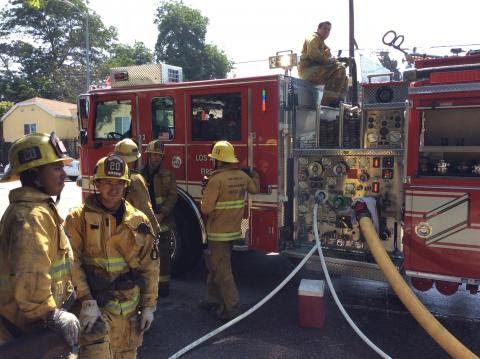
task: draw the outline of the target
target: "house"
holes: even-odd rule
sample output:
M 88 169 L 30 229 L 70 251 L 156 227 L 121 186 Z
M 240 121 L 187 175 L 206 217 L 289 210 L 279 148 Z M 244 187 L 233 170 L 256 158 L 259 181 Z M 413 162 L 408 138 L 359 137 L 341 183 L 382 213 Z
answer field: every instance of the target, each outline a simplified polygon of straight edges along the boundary
M 55 132 L 58 137 L 63 140 L 69 154 L 77 159 L 78 155 L 78 150 L 77 146 L 79 133 L 76 115 L 77 105 L 75 104 L 36 97 L 16 104 L 0 118 L 0 162 L 4 163 L 8 162 L 8 151 L 12 142 L 24 135 L 37 132 L 48 133 Z
M 77 140 L 79 132 L 76 116 L 77 105 L 75 104 L 36 97 L 16 104 L 0 119 L 3 126 L 3 141 L 8 143 L 13 141 L 26 134 L 38 132 L 47 133 L 55 132 L 59 138 L 66 139 Z

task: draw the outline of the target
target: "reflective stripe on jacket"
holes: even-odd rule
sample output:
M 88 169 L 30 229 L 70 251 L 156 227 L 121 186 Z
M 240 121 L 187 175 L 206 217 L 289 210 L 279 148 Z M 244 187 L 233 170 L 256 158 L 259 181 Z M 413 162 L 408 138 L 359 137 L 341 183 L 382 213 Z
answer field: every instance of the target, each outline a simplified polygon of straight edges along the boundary
M 72 255 L 72 250 L 63 229 L 63 221 L 59 215 L 51 197 L 42 192 L 30 187 L 23 187 L 11 190 L 9 196 L 10 204 L 3 216 L 0 223 L 0 313 L 21 330 L 29 331 L 29 323 L 38 320 L 55 308 L 61 306 L 73 290 L 70 268 Z
M 208 215 L 207 228 L 208 239 L 215 241 L 229 241 L 242 238 L 241 223 L 243 218 L 246 195 L 248 193 L 258 193 L 259 187 L 257 176 L 254 180 L 234 165 L 227 165 L 213 172 L 203 192 L 201 207 L 203 213 Z
M 133 289 L 119 290 L 114 292 L 115 299 L 108 302 L 104 309 L 114 314 L 127 315 L 136 309 L 137 305 L 156 307 L 158 287 L 159 266 L 157 261 L 151 259 L 150 254 L 154 244 L 154 239 L 151 233 L 142 233 L 138 230 L 140 223 L 147 223 L 150 232 L 151 228 L 147 218 L 143 213 L 133 207 L 128 201 L 124 202 L 125 209 L 122 222 L 117 225 L 115 217 L 100 207 L 97 202 L 96 195 L 92 194 L 86 200 L 84 205 L 75 209 L 66 218 L 66 230 L 69 235 L 75 257 L 75 261 L 72 267 L 73 281 L 78 293 L 78 297 L 91 296 L 90 289 L 87 282 L 85 268 L 93 268 L 105 274 L 110 282 L 131 269 L 135 269 L 141 276 L 146 285 L 140 290 L 137 285 Z

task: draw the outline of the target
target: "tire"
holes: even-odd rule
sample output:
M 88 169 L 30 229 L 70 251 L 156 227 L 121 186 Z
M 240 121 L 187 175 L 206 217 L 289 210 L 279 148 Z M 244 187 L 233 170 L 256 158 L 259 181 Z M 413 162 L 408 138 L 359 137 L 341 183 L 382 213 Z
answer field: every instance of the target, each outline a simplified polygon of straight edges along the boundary
M 76 181 L 78 177 L 76 176 L 68 176 L 69 179 L 73 182 L 75 182 Z
M 172 232 L 172 275 L 181 275 L 189 272 L 196 266 L 202 254 L 202 241 L 200 225 L 192 209 L 187 204 L 180 197 L 174 210 L 175 228 Z

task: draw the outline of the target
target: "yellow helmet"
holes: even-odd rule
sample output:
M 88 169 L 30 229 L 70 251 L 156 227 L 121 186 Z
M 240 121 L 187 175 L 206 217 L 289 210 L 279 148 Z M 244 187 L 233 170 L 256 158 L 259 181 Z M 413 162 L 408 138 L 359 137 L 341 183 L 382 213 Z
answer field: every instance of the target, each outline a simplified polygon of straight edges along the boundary
M 130 183 L 128 166 L 124 159 L 120 156 L 115 154 L 111 154 L 107 156 L 100 159 L 97 163 L 94 170 L 94 181 L 101 179 L 119 179 L 125 181 L 127 185 Z
M 239 162 L 235 155 L 234 147 L 233 146 L 230 142 L 226 141 L 220 141 L 216 142 L 212 149 L 212 153 L 208 155 L 210 157 L 215 159 L 219 161 L 231 163 L 237 163 Z
M 139 152 L 137 144 L 131 139 L 130 138 L 126 138 L 116 143 L 114 149 L 114 153 L 120 156 L 128 163 L 133 162 L 140 158 L 142 156 Z
M 146 148 L 146 153 L 155 153 L 163 155 L 165 154 L 165 148 L 164 143 L 160 140 L 157 139 L 150 142 L 148 144 Z
M 50 135 L 42 133 L 35 133 L 26 135 L 16 140 L 12 145 L 9 151 L 9 159 L 10 167 L 2 178 L 2 182 L 7 182 L 19 179 L 19 174 L 30 169 L 51 163 L 62 162 L 65 164 L 71 163 L 73 159 L 67 155 L 67 151 L 64 145 L 53 132 Z

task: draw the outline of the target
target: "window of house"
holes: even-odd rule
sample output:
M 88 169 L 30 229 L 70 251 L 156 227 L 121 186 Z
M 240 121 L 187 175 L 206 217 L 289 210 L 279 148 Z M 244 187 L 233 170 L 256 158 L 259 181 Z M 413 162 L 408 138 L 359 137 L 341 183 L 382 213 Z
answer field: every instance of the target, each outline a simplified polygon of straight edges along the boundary
M 115 117 L 115 132 L 123 134 L 127 132 L 129 130 L 131 121 L 130 117 L 126 117 L 120 116 L 119 117 Z
M 152 104 L 152 133 L 153 139 L 170 140 L 174 138 L 175 131 L 174 110 L 174 103 L 173 98 L 169 97 L 161 97 L 153 99 Z
M 37 132 L 36 131 L 36 124 L 34 123 L 32 124 L 24 124 L 24 133 L 25 135 L 29 134 Z
M 242 116 L 241 97 L 241 93 L 235 92 L 233 93 L 221 93 L 217 94 L 191 95 L 192 140 L 230 140 L 241 140 L 241 122 Z
M 94 135 L 95 139 L 119 139 L 127 137 L 131 137 L 132 115 L 131 117 L 132 106 L 130 100 L 118 100 L 114 101 L 96 102 L 95 126 L 94 124 L 95 131 Z

